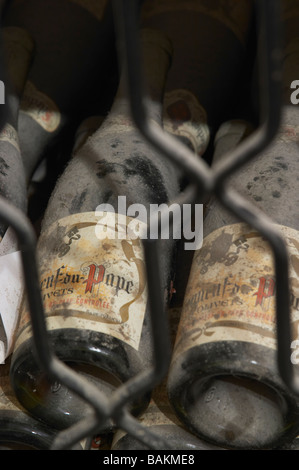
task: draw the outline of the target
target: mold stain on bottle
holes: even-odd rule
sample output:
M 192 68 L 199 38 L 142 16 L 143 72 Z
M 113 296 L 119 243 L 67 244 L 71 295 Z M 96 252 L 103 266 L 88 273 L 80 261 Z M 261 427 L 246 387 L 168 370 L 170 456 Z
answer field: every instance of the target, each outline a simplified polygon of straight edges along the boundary
M 10 167 L 9 166 L 5 160 L 1 157 L 0 158 L 0 174 L 4 176 L 7 176 L 7 174 L 6 170 L 9 170 Z

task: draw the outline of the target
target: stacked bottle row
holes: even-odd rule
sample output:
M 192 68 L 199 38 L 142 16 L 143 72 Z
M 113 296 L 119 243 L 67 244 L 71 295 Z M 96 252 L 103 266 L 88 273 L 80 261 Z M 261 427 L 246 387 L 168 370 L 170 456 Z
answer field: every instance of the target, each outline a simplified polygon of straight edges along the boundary
M 2 194 L 27 213 L 28 188 L 38 164 L 46 161 L 55 171 L 55 179 L 38 232 L 38 256 L 41 292 L 47 321 L 50 345 L 56 355 L 108 397 L 120 385 L 153 365 L 153 347 L 145 265 L 141 236 L 151 207 L 171 203 L 186 185 L 185 176 L 142 138 L 131 118 L 125 79 L 116 66 L 115 37 L 111 4 L 105 1 L 55 0 L 40 2 L 36 0 L 11 0 L 3 13 L 3 29 L 29 35 L 21 61 L 22 73 L 13 71 L 20 81 L 9 107 L 2 139 L 4 163 L 13 155 L 22 168 L 6 186 L 17 189 L 17 200 L 3 190 Z M 160 246 L 161 291 L 173 325 L 173 306 L 180 306 L 180 294 L 184 299 L 174 343 L 172 361 L 165 381 L 150 394 L 140 396 L 129 405 L 131 413 L 157 433 L 167 437 L 170 447 L 189 449 L 275 448 L 292 442 L 299 433 L 298 399 L 282 383 L 276 366 L 275 321 L 275 278 L 270 248 L 260 235 L 234 217 L 212 197 L 205 210 L 203 247 L 194 252 L 190 273 L 186 262 L 188 255 L 175 239 L 161 239 Z M 203 0 L 146 0 L 141 4 L 140 18 L 143 70 L 146 83 L 146 101 L 151 120 L 191 149 L 195 159 L 204 158 L 213 166 L 253 132 L 257 122 L 247 120 L 255 114 L 247 107 L 251 100 L 242 95 L 251 78 L 252 62 L 250 52 L 255 49 L 255 18 L 254 1 L 246 0 L 207 2 Z M 286 26 L 284 66 L 285 103 L 281 130 L 271 146 L 243 169 L 229 182 L 258 207 L 271 216 L 287 240 L 291 264 L 293 323 L 296 330 L 297 247 L 296 200 L 296 175 L 297 107 L 290 104 L 290 84 L 296 77 L 299 60 L 297 28 L 299 12 L 296 2 L 285 0 L 281 12 Z M 90 411 L 90 405 L 61 384 L 51 382 L 39 365 L 34 353 L 30 314 L 25 293 L 20 310 L 12 357 L 8 357 L 13 394 L 32 426 L 50 429 L 47 445 L 51 445 L 53 435 L 79 421 Z M 112 449 L 134 449 L 142 446 L 109 421 L 100 433 L 114 434 Z M 190 276 L 187 286 L 180 284 L 180 269 Z M 73 147 L 66 157 L 70 141 Z

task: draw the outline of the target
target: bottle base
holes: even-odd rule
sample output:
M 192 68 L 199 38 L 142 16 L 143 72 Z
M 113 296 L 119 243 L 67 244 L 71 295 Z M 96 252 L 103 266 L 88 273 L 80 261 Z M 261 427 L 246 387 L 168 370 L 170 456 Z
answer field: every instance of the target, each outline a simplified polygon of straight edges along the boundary
M 168 386 L 169 398 L 179 418 L 191 431 L 201 438 L 207 440 L 215 445 L 239 449 L 269 449 L 277 447 L 280 443 L 292 440 L 299 434 L 299 400 L 290 393 L 280 378 L 276 364 L 276 351 L 250 343 L 233 341 L 214 342 L 189 349 L 172 364 L 169 375 Z
M 105 396 L 110 397 L 120 384 L 124 383 L 142 370 L 138 352 L 114 338 L 87 330 L 83 332 L 75 329 L 48 331 L 50 346 L 58 358 L 89 382 L 96 386 Z M 34 358 L 32 338 L 28 340 L 17 349 L 12 358 L 10 373 L 11 381 L 16 397 L 25 409 L 37 419 L 58 430 L 67 428 L 80 420 L 93 410 L 91 405 L 63 384 L 49 380 L 45 372 L 41 370 Z M 138 398 L 129 404 L 129 410 L 135 417 L 143 412 L 148 405 L 150 398 L 150 394 Z M 111 421 L 99 424 L 102 434 L 110 432 L 114 429 L 115 424 Z

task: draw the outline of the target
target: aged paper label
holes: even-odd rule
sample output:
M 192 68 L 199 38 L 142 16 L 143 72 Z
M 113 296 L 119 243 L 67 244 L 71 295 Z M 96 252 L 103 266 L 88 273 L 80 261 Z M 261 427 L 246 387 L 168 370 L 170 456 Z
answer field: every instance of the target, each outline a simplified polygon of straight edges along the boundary
M 218 229 L 207 236 L 203 243 L 202 249 L 195 253 L 183 307 L 175 345 L 174 357 L 186 350 L 198 345 L 218 341 L 244 341 L 251 342 L 271 348 L 276 348 L 275 317 L 275 293 L 276 289 L 272 251 L 266 240 L 244 223 L 240 223 Z M 299 243 L 298 232 L 287 227 L 279 226 L 288 248 L 290 259 L 290 270 L 292 321 L 295 335 L 298 335 L 299 305 L 299 257 L 298 253 Z
M 92 213 L 76 214 L 59 220 L 40 237 L 38 250 L 40 263 L 40 284 L 47 321 L 48 329 L 74 328 L 91 330 L 111 335 L 138 349 L 146 307 L 147 295 L 143 249 L 140 239 L 125 237 L 126 227 L 132 219 L 123 215 L 118 219 L 112 214 L 107 213 L 104 225 L 101 219 Z M 29 314 L 25 304 L 21 317 L 15 348 L 31 335 Z M 123 228 L 122 236 L 118 235 Z

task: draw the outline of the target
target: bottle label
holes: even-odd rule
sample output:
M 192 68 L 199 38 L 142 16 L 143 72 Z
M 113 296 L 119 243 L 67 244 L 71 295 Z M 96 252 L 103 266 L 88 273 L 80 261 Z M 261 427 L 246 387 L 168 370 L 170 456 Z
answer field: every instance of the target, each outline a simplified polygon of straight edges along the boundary
M 104 18 L 103 17 L 107 2 L 107 0 L 70 0 L 71 2 L 76 4 L 83 8 L 93 15 L 94 17 L 100 21 Z
M 248 24 L 251 18 L 252 6 L 251 0 L 233 1 L 229 2 L 221 0 L 215 0 L 212 2 L 199 2 L 196 0 L 153 0 L 150 2 L 146 2 L 142 7 L 142 17 L 147 18 L 158 15 L 162 13 L 178 12 L 183 10 L 186 11 L 201 13 L 216 19 L 222 23 L 235 34 L 240 42 L 244 44 L 246 41 L 248 30 Z
M 43 93 L 39 91 L 36 87 L 31 81 L 27 81 L 25 87 L 20 106 L 20 111 L 27 114 L 39 124 L 45 131 L 50 132 L 54 132 L 58 127 L 60 123 L 61 119 L 60 111 L 56 105 L 53 100 Z
M 187 138 L 189 142 L 191 142 L 194 152 L 202 156 L 208 145 L 210 136 L 206 113 L 204 109 L 200 104 L 194 94 L 187 90 L 181 89 L 176 89 L 165 94 L 163 105 L 163 121 L 164 129 L 168 132 L 175 135 Z
M 276 349 L 275 273 L 272 252 L 267 241 L 244 223 L 238 223 L 233 225 L 220 228 L 208 235 L 204 240 L 202 248 L 195 253 L 183 307 L 174 350 L 174 359 L 179 354 L 192 347 L 215 341 L 245 341 Z M 290 271 L 292 322 L 294 334 L 298 335 L 299 315 L 299 258 L 298 254 L 299 242 L 298 231 L 282 226 L 278 226 L 287 244 L 290 260 Z
M 147 293 L 142 242 L 137 238 L 124 238 L 131 218 L 121 215 L 118 220 L 115 214 L 106 213 L 105 222 L 91 213 L 75 214 L 59 220 L 40 236 L 38 249 L 40 270 L 40 284 L 47 321 L 48 329 L 74 328 L 91 330 L 111 335 L 138 349 L 146 307 Z M 15 348 L 31 335 L 29 314 L 25 306 L 22 313 Z M 109 237 L 105 235 L 108 227 Z
M 19 141 L 17 132 L 13 126 L 8 123 L 6 123 L 2 129 L 0 131 L 0 141 L 5 142 L 7 142 L 15 147 L 18 152 L 20 151 L 19 145 Z

